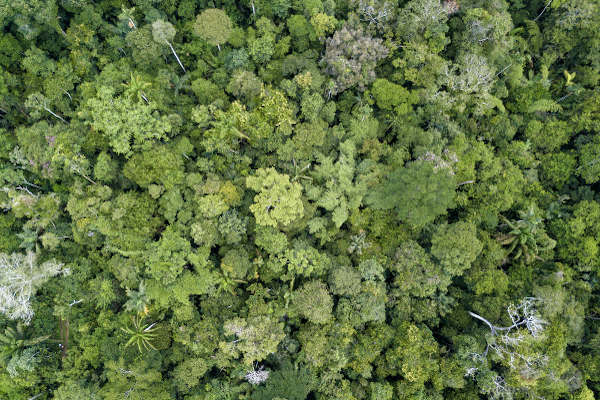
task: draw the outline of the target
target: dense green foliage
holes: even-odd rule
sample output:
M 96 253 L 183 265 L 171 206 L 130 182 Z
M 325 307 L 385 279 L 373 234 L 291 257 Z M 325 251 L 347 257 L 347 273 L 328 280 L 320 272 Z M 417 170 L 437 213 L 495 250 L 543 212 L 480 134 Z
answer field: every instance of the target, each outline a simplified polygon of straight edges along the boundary
M 76 400 L 447 400 L 498 399 L 600 400 L 600 2 L 593 0 L 0 0 L 0 399 Z

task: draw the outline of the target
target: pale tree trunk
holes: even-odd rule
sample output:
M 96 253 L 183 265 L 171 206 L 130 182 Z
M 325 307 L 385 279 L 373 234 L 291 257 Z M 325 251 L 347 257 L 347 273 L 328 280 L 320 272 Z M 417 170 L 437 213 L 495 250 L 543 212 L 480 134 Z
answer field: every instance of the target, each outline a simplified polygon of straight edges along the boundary
M 185 74 L 186 72 L 186 71 L 178 56 L 173 47 L 167 40 L 166 42 L 170 48 L 176 59 L 178 63 L 184 72 Z
M 67 123 L 67 121 L 65 120 L 60 116 L 56 114 L 46 107 L 44 106 L 43 108 L 52 115 L 57 118 L 61 120 L 62 122 Z

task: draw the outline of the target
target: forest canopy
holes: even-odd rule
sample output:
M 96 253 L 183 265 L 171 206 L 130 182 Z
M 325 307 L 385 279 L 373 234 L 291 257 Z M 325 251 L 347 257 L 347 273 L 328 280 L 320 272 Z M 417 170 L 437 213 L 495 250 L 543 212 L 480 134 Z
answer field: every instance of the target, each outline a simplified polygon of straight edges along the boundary
M 0 398 L 14 400 L 473 400 L 600 400 L 600 1 L 591 0 L 0 0 Z

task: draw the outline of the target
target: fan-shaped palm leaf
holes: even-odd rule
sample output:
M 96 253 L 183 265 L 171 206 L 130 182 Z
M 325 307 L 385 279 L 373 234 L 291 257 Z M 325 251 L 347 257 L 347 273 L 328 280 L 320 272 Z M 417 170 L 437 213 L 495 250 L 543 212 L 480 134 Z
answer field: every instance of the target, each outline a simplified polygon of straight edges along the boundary
M 132 318 L 132 326 L 128 327 L 123 327 L 120 329 L 131 336 L 124 347 L 136 344 L 141 354 L 143 350 L 150 350 L 148 349 L 157 350 L 151 342 L 156 336 L 156 329 L 157 331 L 156 323 L 144 324 L 142 317 L 136 316 Z

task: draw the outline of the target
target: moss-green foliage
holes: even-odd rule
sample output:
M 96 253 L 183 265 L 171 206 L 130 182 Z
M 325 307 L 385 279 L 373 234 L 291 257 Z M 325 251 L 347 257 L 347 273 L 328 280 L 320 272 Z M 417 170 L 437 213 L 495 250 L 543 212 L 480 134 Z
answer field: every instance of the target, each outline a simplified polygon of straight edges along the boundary
M 183 168 L 183 155 L 177 153 L 173 150 L 165 146 L 157 146 L 142 153 L 136 154 L 123 165 L 123 175 L 143 188 L 147 188 L 152 184 L 159 184 L 168 190 L 179 184 L 182 184 L 184 179 Z
M 314 323 L 325 323 L 331 319 L 331 312 L 333 305 L 332 299 L 328 292 L 326 285 L 318 281 L 311 281 L 303 286 L 293 294 L 293 305 L 297 312 L 303 317 Z
M 205 9 L 202 13 L 197 16 L 194 26 L 195 33 L 203 39 L 216 46 L 224 43 L 230 38 L 232 27 L 231 21 L 227 14 L 223 10 L 217 9 Z
M 382 182 L 378 188 L 370 194 L 369 201 L 376 209 L 393 210 L 397 213 L 399 219 L 415 226 L 422 226 L 432 221 L 439 215 L 443 214 L 449 207 L 453 205 L 455 185 L 454 177 L 443 170 L 437 170 L 436 166 L 428 162 L 419 161 L 410 164 L 403 168 L 398 168 L 394 170 L 386 181 Z
M 0 252 L 5 265 L 0 270 L 0 399 L 373 400 L 512 399 L 591 400 L 600 398 L 600 195 L 600 3 L 595 0 L 446 0 L 164 0 L 0 0 Z

